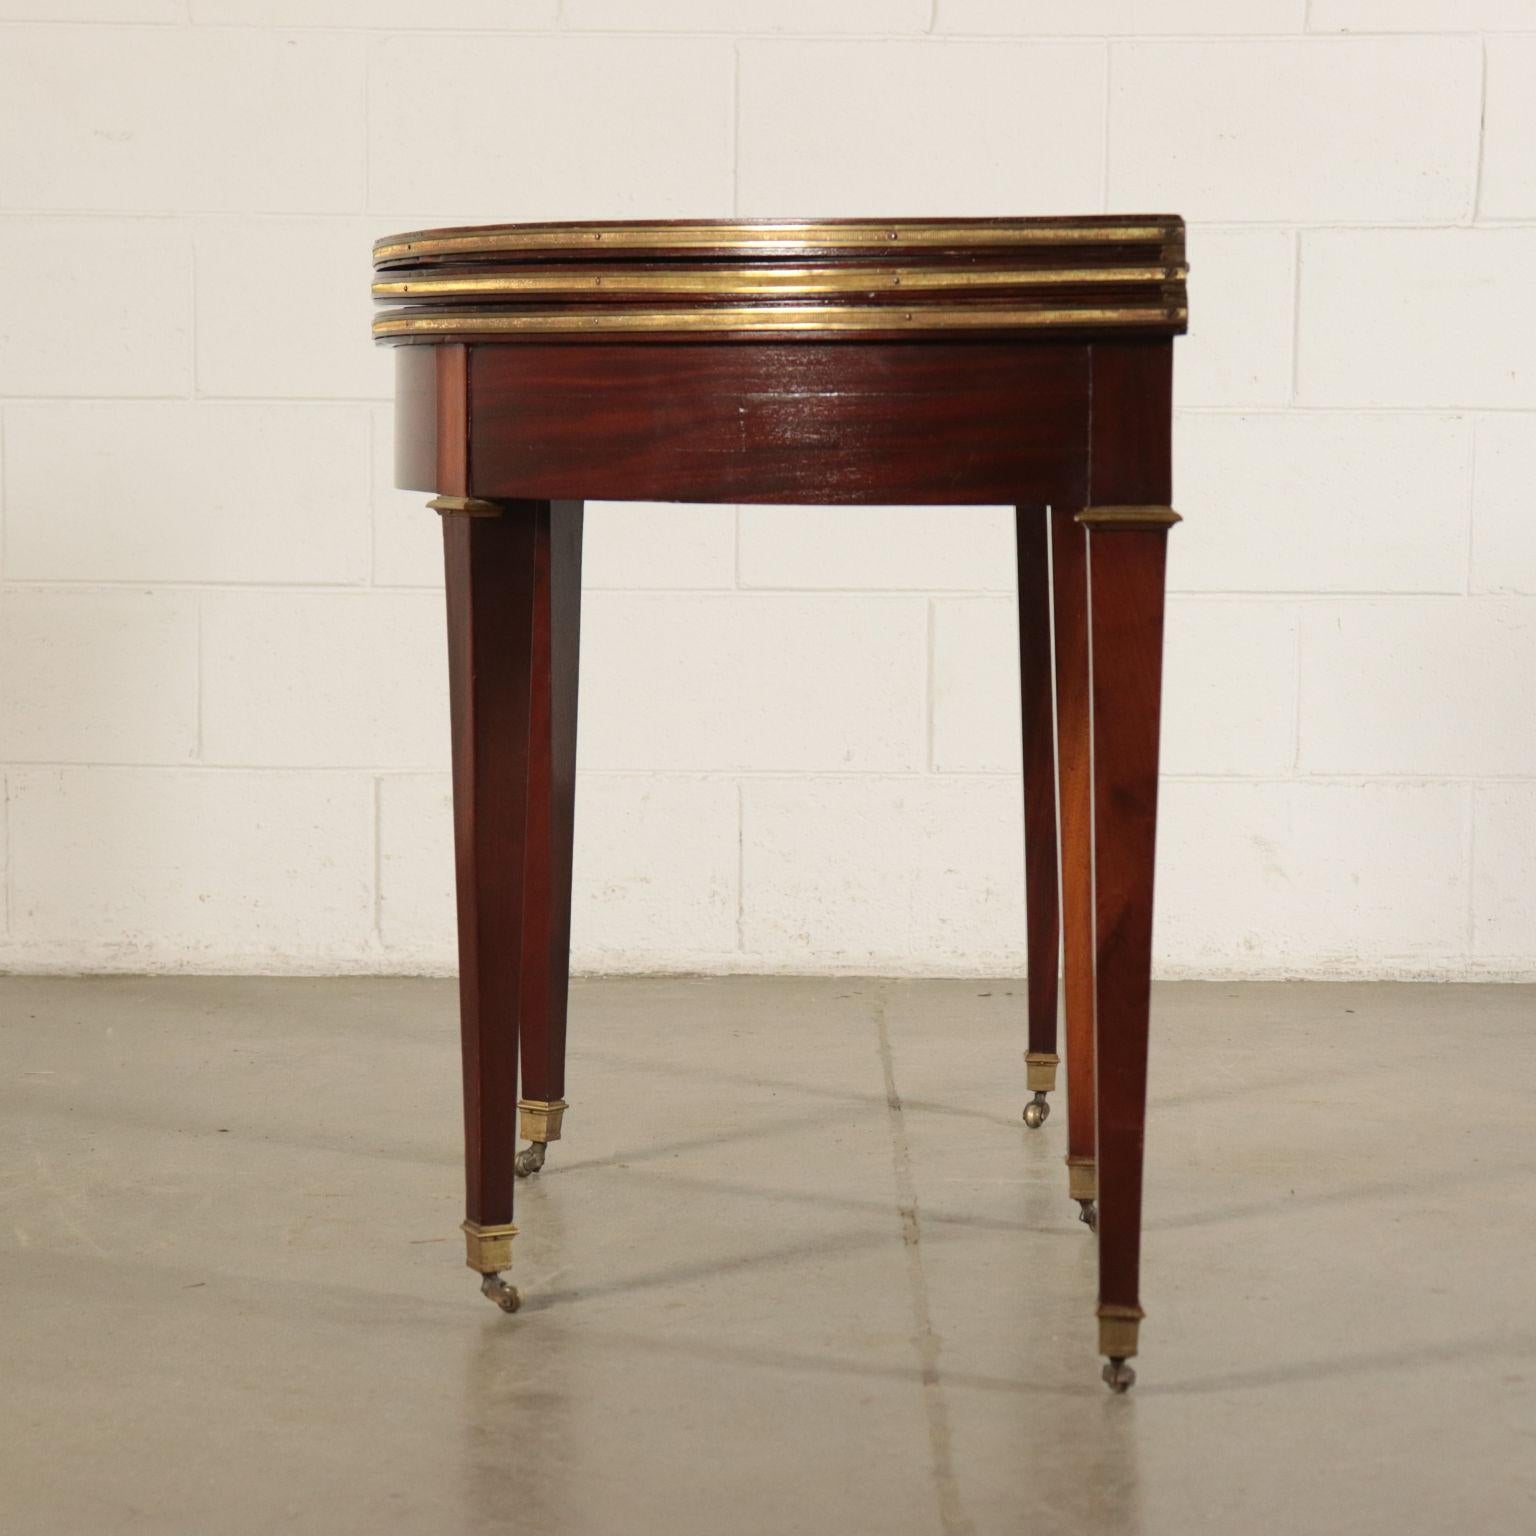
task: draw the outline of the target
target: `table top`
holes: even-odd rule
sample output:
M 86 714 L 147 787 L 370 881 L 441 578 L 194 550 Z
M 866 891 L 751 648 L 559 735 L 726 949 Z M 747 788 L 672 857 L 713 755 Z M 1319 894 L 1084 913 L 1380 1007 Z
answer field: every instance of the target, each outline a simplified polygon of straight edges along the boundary
M 784 340 L 992 337 L 1050 334 L 1181 334 L 1187 326 L 1183 221 L 1179 216 L 1127 214 L 1062 218 L 697 220 L 501 224 L 424 230 L 380 239 L 374 246 L 375 339 L 387 343 L 479 341 Z

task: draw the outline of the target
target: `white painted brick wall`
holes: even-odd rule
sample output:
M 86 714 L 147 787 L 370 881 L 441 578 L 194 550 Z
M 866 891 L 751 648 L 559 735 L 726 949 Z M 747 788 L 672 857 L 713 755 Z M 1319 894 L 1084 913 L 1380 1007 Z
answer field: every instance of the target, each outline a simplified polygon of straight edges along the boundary
M 1471 599 L 1346 599 L 1309 605 L 1304 613 L 1301 640 L 1300 767 L 1313 772 L 1382 775 L 1402 773 L 1467 778 L 1482 774 L 1536 777 L 1536 713 L 1521 706 L 1532 694 L 1527 682 L 1536 675 L 1536 606 L 1517 596 Z
M 8 209 L 185 213 L 201 211 L 361 212 L 365 164 L 365 43 L 355 34 L 202 27 L 38 25 L 8 28 L 0 54 L 0 181 Z
M 1471 567 L 1473 592 L 1536 593 L 1536 517 L 1531 516 L 1536 495 L 1536 431 L 1532 430 L 1531 418 L 1518 413 L 1485 416 L 1478 421 L 1475 438 L 1476 475 L 1473 482 Z
M 0 735 L 10 762 L 191 764 L 199 753 L 198 597 L 185 591 L 36 586 L 7 589 L 0 611 Z
M 1023 920 L 1023 872 L 1017 851 L 1023 828 L 1018 783 L 997 776 L 945 777 L 936 775 L 871 781 L 845 778 L 755 778 L 742 785 L 742 946 L 747 953 L 763 956 L 768 969 L 815 970 L 827 965 L 826 933 L 837 933 L 836 965 L 857 970 L 921 972 L 944 952 L 966 956 L 966 965 L 985 972 L 1016 965 Z
M 102 767 L 27 767 L 8 772 L 10 941 L 18 956 L 47 969 L 90 964 L 113 969 L 333 969 L 339 957 L 361 957 L 377 948 L 374 786 L 366 773 Z
M 912 596 L 754 594 L 704 595 L 593 593 L 583 605 L 579 766 L 605 771 L 650 770 L 857 772 L 917 772 L 926 767 L 927 604 Z
M 1103 111 L 1106 53 L 1102 44 L 994 42 L 745 42 L 740 44 L 736 204 L 743 215 L 768 216 L 791 210 L 813 216 L 901 214 L 917 207 L 934 214 L 1041 214 L 1098 206 L 1103 192 Z
M 1317 32 L 1420 32 L 1463 31 L 1536 30 L 1536 0 L 1310 0 L 1310 27 Z
M 433 221 L 469 217 L 486 220 L 524 216 L 534 208 L 545 218 L 667 217 L 729 213 L 733 194 L 735 51 L 728 40 L 580 35 L 525 37 L 464 36 L 409 33 L 369 40 L 368 208 L 381 214 L 420 209 Z
M 1434 408 L 1475 407 L 1536 411 L 1536 303 L 1532 302 L 1530 280 L 1536 261 L 1536 224 L 1525 227 L 1309 231 L 1301 233 L 1297 341 L 1297 403 L 1305 406 Z
M 440 534 L 421 497 L 392 488 L 391 367 L 366 341 L 368 241 L 437 220 L 757 214 L 971 214 L 1173 209 L 1190 218 L 1193 331 L 1177 350 L 1176 501 L 1188 520 L 1172 539 L 1158 953 L 1165 974 L 1536 976 L 1536 383 L 1536 0 L 436 0 L 0 0 L 0 967 L 436 971 L 454 965 Z M 1008 510 L 592 506 L 589 518 L 573 949 L 583 969 L 1020 971 L 1023 961 L 1012 519 Z
M 416 768 L 448 766 L 448 721 L 442 681 L 448 662 L 441 602 L 427 592 L 246 592 L 223 590 L 203 596 L 201 642 L 202 756 L 219 765 Z
M 1466 587 L 1472 453 L 1472 424 L 1464 417 L 1386 412 L 1278 411 L 1187 413 L 1178 418 L 1175 476 L 1179 506 L 1200 536 L 1170 542 L 1169 581 L 1174 590 L 1282 592 L 1463 592 Z
M 1474 38 L 1396 38 L 1130 43 L 1113 47 L 1109 110 L 1108 195 L 1113 208 L 1138 204 L 1177 207 L 1192 221 L 1404 223 L 1453 221 L 1471 214 L 1476 184 L 1479 134 L 1475 109 L 1481 82 L 1481 51 Z
M 0 215 L 0 289 L 5 293 L 4 345 L 0 355 L 0 386 L 8 396 L 186 396 L 192 389 L 192 244 L 188 226 L 173 220 L 24 217 Z
M 1469 785 L 1446 782 L 1372 780 L 1175 779 L 1164 786 L 1158 872 L 1160 951 L 1196 974 L 1329 974 L 1459 973 L 1469 968 Z
M 368 418 L 359 406 L 235 403 L 191 398 L 173 402 L 7 403 L 4 407 L 4 575 L 7 581 L 145 581 L 211 583 L 362 584 L 368 573 Z

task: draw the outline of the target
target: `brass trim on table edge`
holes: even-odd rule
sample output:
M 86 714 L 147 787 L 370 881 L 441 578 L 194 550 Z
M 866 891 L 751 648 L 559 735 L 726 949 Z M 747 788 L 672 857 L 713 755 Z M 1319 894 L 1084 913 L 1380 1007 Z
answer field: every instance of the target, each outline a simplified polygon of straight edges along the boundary
M 606 268 L 590 274 L 575 270 L 534 269 L 480 274 L 386 276 L 374 279 L 371 290 L 376 302 L 400 302 L 414 296 L 436 297 L 477 294 L 521 293 L 674 292 L 697 294 L 761 293 L 809 295 L 900 289 L 1007 288 L 1109 283 L 1156 284 L 1184 281 L 1188 275 L 1187 264 L 1165 264 L 1156 266 L 1017 269 L 990 269 L 930 267 L 827 269 L 794 266 L 678 269 L 655 272 Z
M 1098 1197 L 1096 1162 L 1094 1158 L 1075 1158 L 1070 1155 L 1066 1158 L 1069 1178 L 1069 1198 L 1078 1201 L 1096 1201 Z
M 1167 528 L 1182 521 L 1181 515 L 1169 506 L 1097 506 L 1083 509 L 1075 514 L 1074 521 L 1089 528 L 1114 529 L 1152 529 Z
M 1027 1090 L 1031 1092 L 1050 1092 L 1055 1090 L 1059 1057 L 1058 1053 L 1044 1053 L 1026 1052 L 1025 1057 L 1027 1073 Z
M 475 517 L 494 517 L 504 515 L 504 507 L 499 503 L 477 498 L 445 495 L 433 498 L 427 503 L 428 509 L 444 515 L 461 515 Z
M 541 334 L 587 334 L 649 332 L 777 332 L 802 335 L 824 332 L 991 329 L 1018 330 L 1138 326 L 1161 330 L 1186 324 L 1188 311 L 1182 306 L 1036 309 L 986 309 L 978 307 L 810 306 L 722 306 L 699 310 L 571 310 L 523 313 L 490 311 L 399 313 L 377 317 L 371 331 L 377 341 L 412 335 Z
M 519 1099 L 518 1104 L 520 1115 L 519 1133 L 524 1140 L 547 1143 L 560 1139 L 563 1115 L 569 1106 L 566 1100 L 550 1101 Z
M 1129 222 L 1116 225 L 972 222 L 912 224 L 896 220 L 847 222 L 619 224 L 596 228 L 566 225 L 491 226 L 453 231 L 417 231 L 380 238 L 373 246 L 374 264 L 403 258 L 469 252 L 596 248 L 629 250 L 695 248 L 718 250 L 803 246 L 814 249 L 884 248 L 891 243 L 910 247 L 1035 246 L 1057 243 L 1152 244 L 1183 237 L 1183 220 Z
M 1097 1310 L 1099 1338 L 1099 1353 L 1115 1359 L 1131 1358 L 1137 1354 L 1140 1322 L 1145 1318 L 1144 1309 L 1116 1304 L 1101 1304 Z
M 483 1274 L 497 1274 L 511 1266 L 511 1242 L 518 1232 L 516 1224 L 482 1225 L 466 1219 L 460 1226 L 466 1237 L 466 1266 Z

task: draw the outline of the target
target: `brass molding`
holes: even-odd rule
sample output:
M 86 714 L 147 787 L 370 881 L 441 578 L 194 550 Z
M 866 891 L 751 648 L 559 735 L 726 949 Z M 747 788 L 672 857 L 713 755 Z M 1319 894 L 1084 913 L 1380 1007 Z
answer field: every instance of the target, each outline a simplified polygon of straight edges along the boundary
M 1139 1325 L 1145 1314 L 1141 1308 L 1114 1304 L 1101 1304 L 1097 1310 L 1099 1329 L 1099 1352 L 1114 1359 L 1130 1358 L 1137 1354 Z
M 1031 1092 L 1050 1092 L 1055 1090 L 1059 1055 L 1055 1053 L 1040 1053 L 1028 1052 L 1025 1056 L 1027 1071 L 1027 1089 Z
M 492 517 L 504 515 L 504 507 L 498 503 L 470 497 L 450 496 L 439 496 L 427 502 L 428 508 L 440 514 L 464 515 L 474 517 Z
M 1058 244 L 1158 244 L 1183 238 L 1183 222 L 1176 216 L 1147 218 L 1051 221 L 1047 219 L 931 221 L 679 221 L 656 223 L 629 222 L 601 225 L 572 223 L 510 225 L 416 231 L 382 238 L 373 247 L 374 264 L 415 258 L 561 250 L 677 251 L 690 249 L 733 251 L 889 249 L 896 244 L 909 248 L 1031 247 Z
M 1082 509 L 1075 514 L 1074 521 L 1088 528 L 1115 530 L 1155 530 L 1167 528 L 1183 520 L 1173 508 L 1162 506 L 1096 506 Z
M 373 338 L 385 341 L 416 336 L 438 338 L 455 335 L 681 333 L 759 332 L 809 336 L 858 332 L 917 332 L 984 329 L 1010 331 L 1119 327 L 1170 330 L 1187 324 L 1187 309 L 1181 304 L 1107 307 L 1029 307 L 846 305 L 724 305 L 698 310 L 580 308 L 551 311 L 424 310 L 386 313 L 373 320 Z
M 511 1244 L 519 1229 L 512 1223 L 484 1226 L 466 1219 L 460 1226 L 466 1237 L 467 1256 L 466 1266 L 483 1274 L 495 1274 L 511 1266 Z
M 1080 1201 L 1096 1201 L 1098 1197 L 1096 1163 L 1093 1158 L 1076 1158 L 1069 1156 L 1067 1160 L 1069 1179 L 1069 1198 Z
M 560 1139 L 563 1113 L 569 1106 L 566 1100 L 548 1101 L 521 1099 L 517 1102 L 520 1113 L 520 1135 L 524 1140 L 546 1143 Z
M 1122 331 L 1174 335 L 1187 328 L 1185 224 L 1173 214 L 1059 218 L 705 221 L 515 224 L 433 229 L 387 237 L 375 243 L 373 297 L 386 306 L 372 326 L 377 341 L 426 344 L 479 338 L 756 337 L 799 339 Z
M 503 270 L 486 275 L 463 271 L 445 275 L 415 272 L 409 275 L 387 274 L 372 281 L 372 295 L 382 303 L 458 296 L 542 294 L 673 293 L 695 295 L 818 295 L 889 290 L 999 289 L 1101 284 L 1151 284 L 1182 281 L 1189 273 L 1185 264 L 1133 267 L 1108 265 L 1043 269 L 916 267 L 824 268 L 812 267 L 703 267 L 653 271 L 620 268 Z

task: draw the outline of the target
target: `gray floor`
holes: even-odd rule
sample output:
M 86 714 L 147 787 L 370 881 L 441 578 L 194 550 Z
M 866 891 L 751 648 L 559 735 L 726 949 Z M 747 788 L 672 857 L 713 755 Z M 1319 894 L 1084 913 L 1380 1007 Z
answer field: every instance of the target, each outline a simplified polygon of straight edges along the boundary
M 440 981 L 0 980 L 0 1531 L 29 1533 L 444 1533 L 937 1533 L 1526 1533 L 1536 1529 L 1536 990 L 1486 987 L 1177 984 L 1156 993 L 1141 1382 L 1122 1400 L 1099 1384 L 1093 1322 L 1094 1242 L 1065 1196 L 1062 1106 L 1039 1133 L 1022 1128 L 1022 991 L 1018 983 L 746 980 L 607 980 L 575 988 L 568 1129 L 544 1174 L 520 1188 L 516 1318 L 491 1308 L 462 1264 L 454 990 Z

